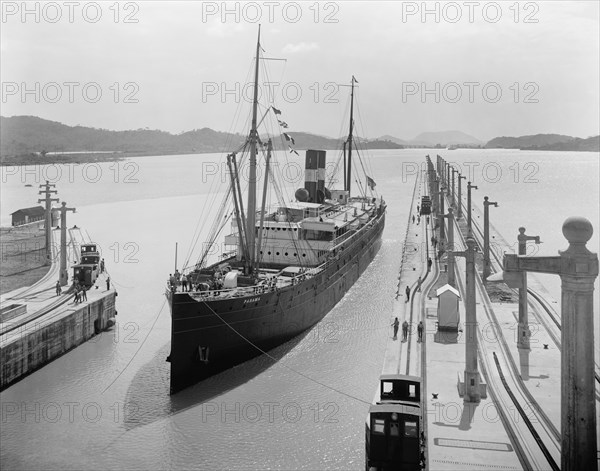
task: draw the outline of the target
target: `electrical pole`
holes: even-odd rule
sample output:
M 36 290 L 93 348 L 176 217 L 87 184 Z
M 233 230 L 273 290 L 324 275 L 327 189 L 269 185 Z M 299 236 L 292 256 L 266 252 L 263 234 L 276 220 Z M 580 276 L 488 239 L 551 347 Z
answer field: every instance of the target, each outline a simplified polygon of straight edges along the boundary
M 56 194 L 57 190 L 51 190 L 50 188 L 55 186 L 55 184 L 50 184 L 47 179 L 45 184 L 38 186 L 45 189 L 38 191 L 38 194 L 45 194 L 45 198 L 41 199 L 38 199 L 38 203 L 45 202 L 45 233 L 46 255 L 45 265 L 50 265 L 52 258 L 52 238 L 51 234 L 52 224 L 52 202 L 58 202 L 59 198 L 51 198 L 52 193 Z
M 471 196 L 471 190 L 474 189 L 478 189 L 478 187 L 474 185 L 471 185 L 471 183 L 469 180 L 467 187 L 467 211 L 468 213 L 467 218 L 468 234 L 472 236 L 472 217 Z

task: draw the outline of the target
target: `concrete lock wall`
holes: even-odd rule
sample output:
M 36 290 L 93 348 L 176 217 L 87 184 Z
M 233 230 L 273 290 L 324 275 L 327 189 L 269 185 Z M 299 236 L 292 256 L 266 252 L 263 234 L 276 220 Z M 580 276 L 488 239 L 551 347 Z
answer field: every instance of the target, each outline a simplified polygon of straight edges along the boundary
M 0 388 L 3 389 L 23 376 L 34 371 L 75 347 L 107 328 L 107 320 L 115 316 L 115 291 L 106 294 L 101 298 L 79 306 L 68 308 L 58 315 L 56 321 L 40 327 L 39 321 L 32 322 L 32 327 L 10 343 L 2 347 L 0 353 L 2 367 L 0 377 Z

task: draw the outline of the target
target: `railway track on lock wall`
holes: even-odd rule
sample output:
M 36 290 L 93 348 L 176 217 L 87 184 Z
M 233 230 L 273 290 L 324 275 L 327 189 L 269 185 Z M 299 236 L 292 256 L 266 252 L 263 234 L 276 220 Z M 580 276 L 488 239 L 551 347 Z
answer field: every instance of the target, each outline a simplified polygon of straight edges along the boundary
M 531 308 L 532 312 L 536 319 L 545 329 L 555 345 L 560 351 L 562 347 L 561 336 L 561 321 L 560 316 L 552 306 L 544 299 L 542 294 L 533 289 L 528 287 L 527 291 L 530 296 L 528 298 L 528 304 Z M 497 253 L 490 249 L 490 263 L 492 271 L 496 273 L 502 271 L 502 261 Z M 473 233 L 479 246 L 483 248 L 483 230 L 480 224 L 476 221 L 472 219 L 472 225 Z M 596 397 L 600 402 L 600 365 L 595 363 Z M 511 250 L 511 246 L 507 242 L 495 228 L 490 223 L 490 232 L 493 228 L 496 237 L 505 249 Z M 518 294 L 518 289 L 510 288 L 514 293 Z M 466 215 L 466 208 L 463 203 L 464 211 Z
M 423 293 L 426 293 L 436 280 L 435 278 L 431 281 L 427 264 L 427 260 L 429 256 L 428 229 L 427 217 L 421 217 L 420 231 L 422 231 L 421 240 L 418 249 L 419 256 L 424 258 L 420 275 L 421 281 L 420 293 L 418 305 L 418 313 L 415 315 L 415 300 L 418 286 L 416 282 L 410 286 L 411 290 L 411 295 L 409 311 L 409 318 L 408 322 L 410 326 L 416 325 L 420 321 L 424 321 L 424 311 Z M 415 367 L 415 371 L 411 371 L 411 353 L 413 349 L 414 336 L 410 335 L 408 338 L 407 352 L 405 366 L 403 374 L 410 375 L 420 376 L 424 378 L 423 369 L 423 360 L 421 355 L 420 361 L 421 365 L 420 367 L 418 359 Z M 420 190 L 418 195 L 414 193 L 410 211 L 407 233 L 411 228 L 410 223 L 411 215 L 414 214 L 414 205 L 415 201 L 421 201 L 420 196 L 427 194 L 427 181 L 420 175 L 418 185 Z M 417 226 L 413 226 L 411 230 L 416 230 Z

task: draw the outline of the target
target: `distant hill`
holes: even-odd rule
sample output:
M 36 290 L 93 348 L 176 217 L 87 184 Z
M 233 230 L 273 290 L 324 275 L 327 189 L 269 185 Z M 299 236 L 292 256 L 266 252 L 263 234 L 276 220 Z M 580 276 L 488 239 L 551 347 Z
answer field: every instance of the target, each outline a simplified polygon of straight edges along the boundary
M 181 154 L 190 153 L 218 153 L 239 147 L 246 140 L 244 135 L 215 131 L 209 128 L 196 129 L 176 135 L 160 130 L 141 129 L 124 131 L 115 131 L 79 126 L 70 126 L 33 116 L 17 116 L 15 117 L 0 117 L 0 156 L 2 164 L 38 163 L 101 160 L 110 160 L 120 156 Z M 291 132 L 287 133 L 294 141 L 292 147 L 298 151 L 308 149 L 321 149 L 326 150 L 341 149 L 343 138 L 334 138 L 302 132 Z M 365 140 L 361 144 L 361 148 L 382 149 L 397 149 L 403 146 L 388 140 Z M 292 140 L 286 141 L 284 137 L 276 136 L 273 140 L 274 149 L 287 149 Z
M 553 134 L 537 134 L 537 135 L 514 137 L 497 137 L 488 142 L 485 146 L 487 148 L 499 148 L 529 150 L 577 151 L 591 151 L 600 152 L 600 136 L 596 136 L 585 139 L 565 135 Z
M 564 151 L 577 151 L 600 152 L 600 135 L 598 136 L 590 137 L 586 139 L 578 138 L 574 138 L 573 140 L 566 142 L 560 142 L 550 145 L 528 148 L 530 150 L 541 150 Z
M 110 160 L 124 156 L 199 153 L 217 153 L 237 148 L 245 141 L 246 135 L 215 131 L 209 128 L 196 129 L 176 135 L 165 131 L 145 129 L 118 131 L 79 126 L 71 126 L 33 116 L 16 116 L 12 117 L 0 117 L 0 163 L 5 164 L 43 163 L 100 160 Z M 599 151 L 598 136 L 586 139 L 554 134 L 540 134 L 535 136 L 509 137 L 495 138 L 484 145 L 488 148 Z M 407 141 L 388 135 L 372 140 L 362 138 L 360 147 L 372 149 L 400 149 L 406 147 L 435 147 L 442 148 L 452 144 L 461 147 L 475 147 L 482 144 L 480 140 L 459 131 L 422 133 L 413 140 Z M 344 137 L 334 138 L 302 132 L 289 131 L 289 136 L 294 139 L 293 148 L 297 150 L 314 149 L 332 150 L 341 148 Z M 273 139 L 274 149 L 286 149 L 291 142 L 279 136 Z M 96 154 L 81 154 L 87 152 Z
M 483 142 L 476 138 L 460 131 L 447 131 L 443 132 L 425 132 L 410 140 L 401 139 L 390 135 L 385 135 L 378 138 L 381 141 L 389 141 L 407 147 L 436 147 L 441 148 L 450 145 L 455 145 L 469 147 L 475 147 L 483 144 Z
M 33 116 L 17 116 L 13 117 L 0 117 L 0 157 L 3 163 L 22 163 L 25 155 L 28 163 L 40 163 L 54 161 L 66 161 L 76 158 L 68 153 L 81 152 L 97 152 L 101 159 L 114 158 L 113 154 L 100 154 L 113 152 L 124 156 L 157 154 L 214 153 L 236 148 L 246 140 L 244 135 L 215 131 L 209 128 L 196 129 L 176 135 L 160 130 L 141 129 L 124 131 L 117 131 L 79 126 L 71 126 Z M 341 140 L 302 132 L 288 132 L 294 140 L 293 148 L 299 150 L 311 148 L 328 150 L 341 148 Z M 276 149 L 287 149 L 288 142 L 278 137 L 272 141 Z M 395 144 L 389 142 L 390 148 L 398 148 Z M 84 158 L 81 153 L 77 155 L 79 159 Z
M 86 151 L 103 152 L 108 151 L 135 154 L 149 153 L 210 152 L 230 142 L 234 147 L 243 142 L 244 136 L 218 132 L 207 128 L 191 131 L 178 135 L 158 130 L 141 129 L 124 131 L 117 131 L 79 126 L 70 126 L 32 116 L 17 116 L 8 118 L 0 116 L 0 155 L 4 157 L 46 152 L 52 153 Z
M 336 149 L 341 149 L 342 145 L 342 138 L 337 139 L 313 134 L 302 132 L 294 132 L 290 131 L 289 134 L 294 140 L 293 148 L 298 150 L 313 149 L 329 150 Z M 274 148 L 278 149 L 282 148 L 281 139 L 277 136 L 273 141 Z M 289 144 L 284 141 L 285 145 Z
M 425 132 L 420 134 L 408 142 L 411 144 L 416 145 L 425 145 L 434 146 L 438 144 L 442 146 L 455 145 L 476 145 L 483 144 L 483 142 L 476 138 L 460 131 L 446 131 L 442 132 Z
M 519 149 L 525 147 L 552 145 L 561 142 L 567 142 L 575 139 L 571 136 L 555 134 L 538 134 L 534 135 L 517 137 L 498 137 L 491 140 L 484 146 L 487 148 L 504 148 Z

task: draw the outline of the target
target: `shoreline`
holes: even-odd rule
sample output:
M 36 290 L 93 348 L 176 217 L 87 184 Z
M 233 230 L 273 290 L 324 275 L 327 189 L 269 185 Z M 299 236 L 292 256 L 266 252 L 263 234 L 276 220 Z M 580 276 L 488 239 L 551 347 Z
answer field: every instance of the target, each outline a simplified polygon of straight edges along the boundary
M 102 162 L 106 162 L 121 161 L 128 158 L 164 155 L 182 155 L 195 154 L 199 152 L 172 152 L 164 152 L 160 153 L 154 152 L 115 152 L 111 153 L 101 152 L 96 153 L 92 152 L 84 154 L 62 154 L 54 155 L 50 157 L 37 154 L 30 154 L 14 156 L 1 156 L 0 163 L 0 167 L 15 166 L 40 165 L 65 164 L 80 164 Z
M 129 158 L 159 156 L 184 155 L 197 155 L 221 153 L 226 151 L 211 150 L 209 151 L 163 151 L 117 152 L 109 153 L 104 152 L 83 154 L 59 154 L 50 158 L 37 154 L 31 154 L 15 156 L 4 156 L 0 157 L 0 167 L 37 165 L 76 164 L 122 161 Z M 521 151 L 566 152 L 586 152 L 595 153 L 600 152 L 600 150 L 583 150 L 579 149 L 567 150 L 554 150 L 534 148 L 481 148 L 459 147 L 455 150 L 516 150 Z M 421 149 L 435 151 L 444 151 L 447 149 L 431 147 L 407 147 L 400 149 L 391 147 L 389 148 L 376 148 L 372 150 L 400 150 Z M 336 150 L 334 149 L 324 149 L 327 150 Z M 304 150 L 298 149 L 299 152 Z

